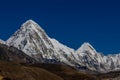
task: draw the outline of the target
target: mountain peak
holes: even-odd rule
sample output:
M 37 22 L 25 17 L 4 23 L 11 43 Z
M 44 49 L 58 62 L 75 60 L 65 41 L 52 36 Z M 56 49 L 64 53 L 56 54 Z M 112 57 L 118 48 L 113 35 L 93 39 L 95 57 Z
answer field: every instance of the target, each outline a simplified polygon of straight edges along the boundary
M 28 55 L 34 58 L 39 61 L 44 62 L 50 62 L 52 61 L 50 60 L 55 60 L 51 62 L 59 62 L 61 61 L 63 64 L 63 62 L 70 65 L 73 65 L 72 62 L 69 61 L 69 58 L 72 57 L 71 60 L 72 60 L 76 61 L 73 59 L 75 55 L 74 54 L 74 50 L 60 43 L 56 40 L 53 39 L 49 37 L 46 33 L 37 23 L 32 20 L 27 20 L 21 27 L 20 29 L 13 34 L 14 35 L 10 37 L 7 41 L 7 45 L 16 47 L 17 48 L 20 50 L 21 50 Z
M 85 41 L 77 51 L 78 53 L 82 53 L 88 51 L 94 55 L 96 52 L 96 51 L 90 43 L 86 42 Z
M 29 24 L 27 23 L 32 24 L 37 24 L 34 20 L 30 19 L 28 20 L 23 24 Z
M 90 48 L 94 50 L 93 46 L 88 42 L 84 42 L 81 46 L 81 47 L 86 48 Z
M 27 20 L 24 24 L 23 22 L 22 26 L 20 27 L 21 28 L 17 30 L 7 41 L 7 45 L 16 47 L 17 48 L 21 50 L 26 53 L 26 54 L 30 56 L 39 54 L 40 55 L 41 55 L 46 51 L 44 50 L 49 51 L 46 49 L 51 49 L 49 48 L 53 47 L 52 43 L 50 42 L 49 37 L 43 29 L 34 21 L 30 19 L 31 20 Z
M 88 42 L 85 42 L 81 45 L 84 46 L 90 46 L 92 45 Z
M 89 48 L 94 49 L 92 45 L 88 42 L 84 42 L 81 46 L 80 48 L 87 49 L 85 48 Z
M 44 32 L 44 31 L 34 20 L 30 19 L 28 20 L 24 23 L 22 24 L 21 29 L 35 29 L 40 30 Z
M 23 22 L 22 27 L 23 28 L 33 27 L 36 23 L 37 24 L 36 22 L 30 19 L 31 20 L 27 20 L 24 24 Z

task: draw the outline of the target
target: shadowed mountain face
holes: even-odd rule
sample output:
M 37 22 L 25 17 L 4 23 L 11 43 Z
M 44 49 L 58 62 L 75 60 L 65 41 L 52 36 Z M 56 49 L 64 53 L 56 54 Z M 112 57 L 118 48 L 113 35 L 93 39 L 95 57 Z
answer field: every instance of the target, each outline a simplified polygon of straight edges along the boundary
M 36 60 L 27 55 L 23 52 L 14 47 L 8 47 L 7 45 L 1 44 L 0 45 L 0 60 L 7 61 L 12 61 L 22 63 L 35 63 L 36 61 Z

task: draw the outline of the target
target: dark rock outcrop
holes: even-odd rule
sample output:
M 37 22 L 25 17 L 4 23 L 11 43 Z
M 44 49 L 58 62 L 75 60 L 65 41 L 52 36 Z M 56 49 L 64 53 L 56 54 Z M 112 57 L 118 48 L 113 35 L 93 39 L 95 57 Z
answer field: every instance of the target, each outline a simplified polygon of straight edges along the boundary
M 10 46 L 10 47 L 6 45 L 2 44 L 0 44 L 0 60 L 5 61 L 10 61 L 24 63 L 35 63 L 36 61 L 36 60 L 27 55 L 23 52 L 22 51 L 17 49 L 17 48 Z

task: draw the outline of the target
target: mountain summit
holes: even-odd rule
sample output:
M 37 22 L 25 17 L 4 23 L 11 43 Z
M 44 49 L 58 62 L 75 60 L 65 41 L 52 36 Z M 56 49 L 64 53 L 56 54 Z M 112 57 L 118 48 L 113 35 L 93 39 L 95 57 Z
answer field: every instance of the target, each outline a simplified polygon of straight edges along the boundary
M 90 43 L 86 42 L 84 43 L 83 43 L 79 49 L 78 48 L 77 53 L 84 53 L 86 51 L 90 52 L 92 55 L 95 55 L 96 51 Z
M 7 41 L 7 45 L 16 47 L 24 52 L 28 55 L 32 57 L 41 62 L 47 62 L 52 63 L 50 62 L 58 63 L 60 62 L 65 63 L 70 65 L 74 65 L 73 64 L 70 60 L 70 59 L 74 61 L 75 61 L 74 56 L 74 50 L 60 43 L 56 40 L 49 37 L 45 32 L 37 23 L 32 20 L 29 20 L 27 21 L 22 25 L 20 29 L 15 32 Z
M 119 54 L 114 55 L 110 55 L 106 56 L 102 54 L 97 52 L 93 47 L 92 45 L 88 43 L 84 43 L 79 49 L 75 51 L 75 50 L 68 47 L 62 44 L 58 41 L 55 39 L 49 37 L 46 33 L 36 22 L 32 20 L 28 20 L 9 38 L 5 43 L 9 46 L 13 46 L 17 48 L 36 60 L 43 63 L 59 63 L 69 65 L 81 70 L 82 69 L 87 69 L 100 72 L 107 72 L 115 70 L 120 70 L 120 66 L 119 59 L 120 58 Z
M 42 28 L 35 22 L 33 20 L 29 20 L 27 21 L 22 25 L 20 29 L 15 32 L 12 37 L 11 37 L 7 40 L 7 44 L 11 46 L 14 46 L 21 50 L 22 50 L 26 53 L 31 56 L 34 55 L 36 55 L 38 53 L 43 53 L 43 51 L 45 48 L 49 48 L 53 47 L 53 46 L 48 38 L 47 34 L 46 34 Z

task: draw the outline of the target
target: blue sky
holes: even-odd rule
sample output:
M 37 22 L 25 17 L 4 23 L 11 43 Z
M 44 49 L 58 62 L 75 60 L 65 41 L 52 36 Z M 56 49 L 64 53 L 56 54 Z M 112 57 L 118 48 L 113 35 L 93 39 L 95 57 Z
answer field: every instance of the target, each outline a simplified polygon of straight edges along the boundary
M 97 51 L 102 52 L 105 54 L 112 53 L 119 53 L 120 51 L 120 2 L 115 0 L 111 1 L 103 0 L 18 0 L 8 0 L 10 1 L 1 0 L 0 3 L 0 38 L 4 40 L 6 40 L 19 28 L 22 23 L 29 19 L 32 19 L 42 26 L 42 28 L 46 31 L 49 36 L 54 38 L 58 40 L 62 43 L 70 47 L 75 49 L 79 48 L 82 43 L 84 42 L 88 42 L 92 44 L 96 49 Z

